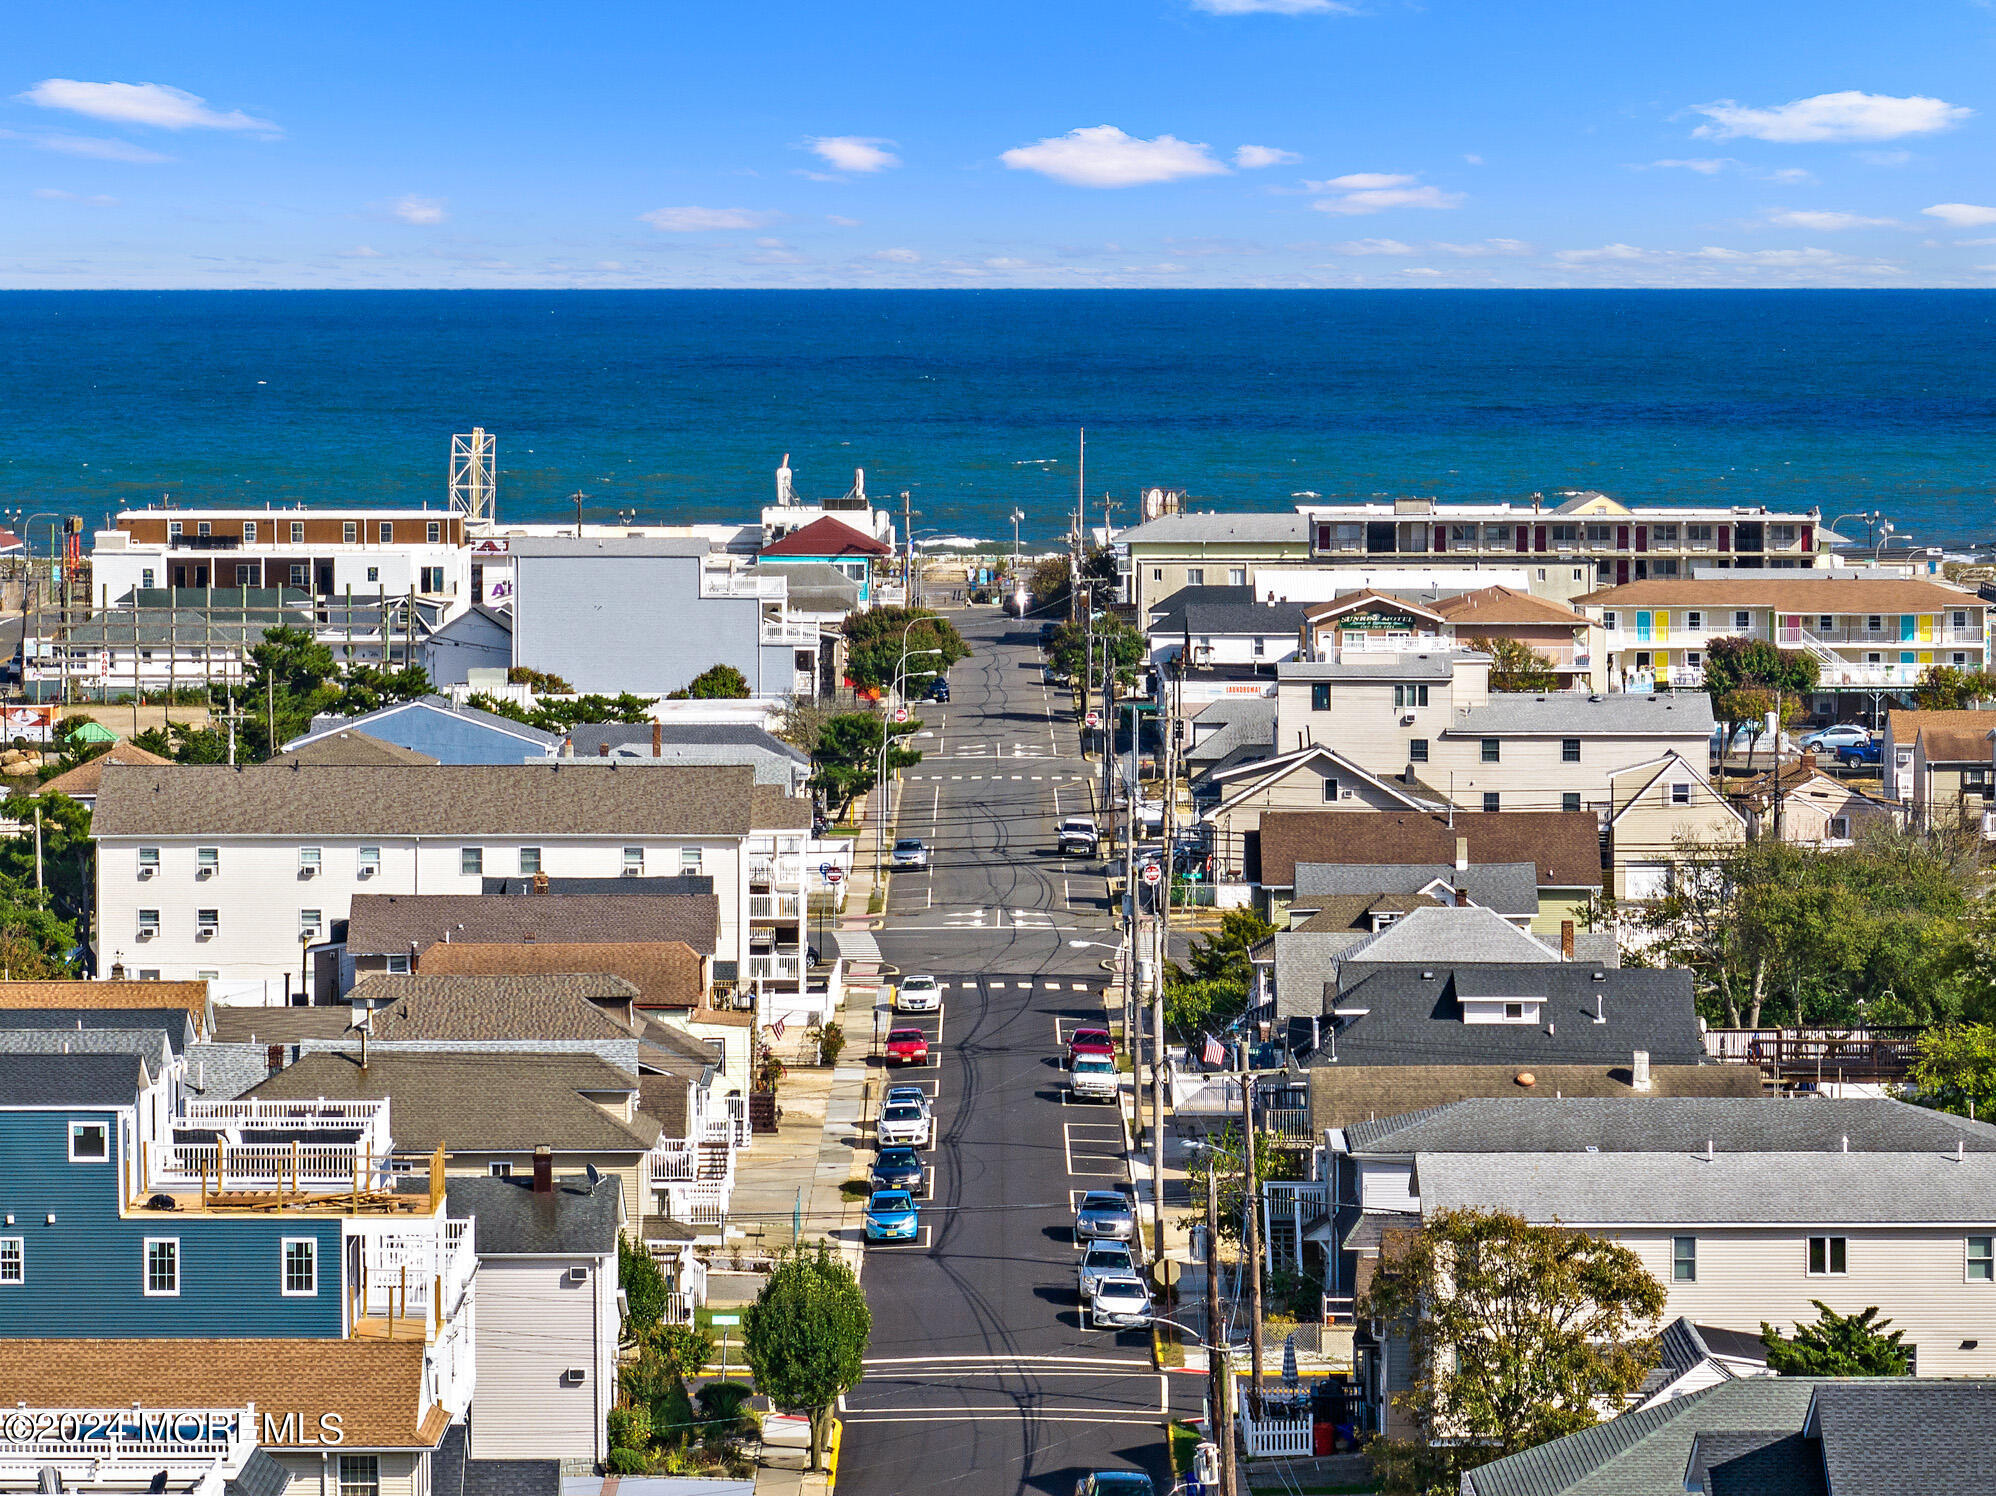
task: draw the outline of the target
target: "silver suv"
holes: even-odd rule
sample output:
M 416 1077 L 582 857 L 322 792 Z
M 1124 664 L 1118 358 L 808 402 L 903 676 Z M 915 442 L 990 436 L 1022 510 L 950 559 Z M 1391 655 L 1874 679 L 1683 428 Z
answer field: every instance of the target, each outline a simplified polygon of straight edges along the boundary
M 1136 1223 L 1130 1199 L 1121 1193 L 1109 1191 L 1088 1191 L 1082 1197 L 1076 1209 L 1074 1236 L 1077 1242 L 1107 1239 L 1127 1242 L 1133 1240 L 1136 1230 Z
M 1134 1277 L 1137 1271 L 1130 1247 L 1123 1242 L 1106 1241 L 1090 1244 L 1077 1268 L 1077 1294 L 1084 1301 L 1092 1298 L 1098 1281 L 1111 1276 Z

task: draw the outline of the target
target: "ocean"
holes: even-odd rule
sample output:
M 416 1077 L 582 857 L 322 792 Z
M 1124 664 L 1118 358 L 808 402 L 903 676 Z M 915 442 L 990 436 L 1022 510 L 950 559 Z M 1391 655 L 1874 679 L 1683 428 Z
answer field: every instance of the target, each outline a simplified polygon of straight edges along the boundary
M 1277 510 L 1303 495 L 1504 500 L 1585 487 L 1644 502 L 1768 504 L 1838 514 L 1879 509 L 1916 542 L 1958 544 L 1996 538 L 1996 291 L 1258 291 L 0 292 L 0 505 L 81 514 L 93 529 L 113 510 L 170 496 L 178 504 L 444 503 L 450 434 L 480 424 L 497 434 L 499 516 L 519 520 L 571 518 L 577 490 L 591 519 L 752 520 L 786 451 L 803 495 L 843 494 L 860 466 L 875 497 L 910 496 L 915 532 L 1009 542 L 1015 507 L 1028 543 L 1063 534 L 1077 492 L 1077 429 L 1086 427 L 1090 523 L 1108 494 L 1126 521 L 1140 486 L 1183 487 L 1202 508 Z

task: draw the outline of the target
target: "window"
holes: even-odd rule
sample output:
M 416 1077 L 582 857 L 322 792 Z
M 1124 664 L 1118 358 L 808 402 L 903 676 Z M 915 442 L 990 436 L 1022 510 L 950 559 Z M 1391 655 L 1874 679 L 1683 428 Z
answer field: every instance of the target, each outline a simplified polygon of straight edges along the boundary
M 140 968 L 137 973 L 139 981 L 157 981 L 161 979 L 160 968 Z M 218 973 L 197 973 L 197 980 L 219 980 Z
M 1562 792 L 1561 810 L 1567 812 L 1577 812 L 1582 808 L 1580 792 Z
M 143 1291 L 146 1296 L 177 1296 L 180 1290 L 179 1257 L 179 1240 L 175 1238 L 144 1238 Z
M 428 566 L 420 568 L 420 590 L 426 593 L 442 593 L 446 590 L 444 581 L 445 569 L 440 566 Z
M 138 851 L 138 861 L 139 877 L 144 878 L 156 875 L 160 866 L 160 852 L 158 848 L 141 847 Z
M 1695 1283 L 1697 1279 L 1697 1242 L 1695 1237 L 1682 1236 L 1672 1238 L 1672 1282 Z
M 1484 763 L 1497 763 L 1501 761 L 1501 743 L 1500 739 L 1492 737 L 1481 738 L 1480 751 L 1480 761 Z
M 370 566 L 366 568 L 366 580 L 371 583 L 379 583 L 380 577 L 380 568 L 377 566 Z
M 183 533 L 183 523 L 178 520 L 169 520 L 167 527 L 169 539 L 179 539 Z
M 1808 1240 L 1808 1275 L 1844 1275 L 1847 1271 L 1847 1237 L 1812 1236 Z
M 302 941 L 308 938 L 314 941 L 323 938 L 323 922 L 321 909 L 314 908 L 299 910 L 299 934 Z
M 1204 568 L 1187 568 L 1186 575 L 1186 585 L 1191 586 L 1204 585 Z
M 480 876 L 483 871 L 482 847 L 463 847 L 461 851 L 461 874 L 468 876 Z
M 137 922 L 138 938 L 143 939 L 157 938 L 160 927 L 160 911 L 156 908 L 137 910 Z
M 1713 526 L 1709 525 L 1692 524 L 1686 526 L 1686 535 L 1689 545 L 1698 548 L 1710 548 L 1713 540 Z
M 1429 762 L 1429 739 L 1410 739 L 1409 744 L 1409 762 L 1424 763 Z
M 1751 629 L 1751 614 L 1744 610 L 1734 612 L 1734 630 L 1743 634 Z
M 219 849 L 215 847 L 197 847 L 197 877 L 212 877 L 219 870 Z
M 19 1285 L 25 1281 L 24 1260 L 24 1237 L 0 1237 L 0 1286 Z
M 642 876 L 644 869 L 644 849 L 640 846 L 627 846 L 622 849 L 622 871 L 627 876 Z
M 1525 1011 L 1525 1005 L 1521 1002 L 1512 1002 L 1506 1001 L 1504 1005 L 1504 1018 L 1508 1021 L 1524 1021 L 1526 1016 Z
M 1561 762 L 1568 764 L 1577 764 L 1581 762 L 1581 740 L 1577 738 L 1562 738 L 1561 743 Z
M 1312 682 L 1311 687 L 1311 711 L 1316 712 L 1330 711 L 1331 703 L 1331 691 L 1329 682 Z
M 316 1270 L 316 1241 L 311 1238 L 283 1238 L 281 1245 L 281 1295 L 286 1296 L 313 1296 L 317 1293 Z
M 1996 1282 L 1996 1236 L 1972 1236 L 1967 1238 L 1965 1276 L 1967 1281 Z M 6 1278 L 4 1241 L 0 1241 L 0 1282 L 13 1281 Z
M 289 541 L 293 544 L 303 544 L 305 539 L 305 524 L 301 521 L 291 521 L 289 525 Z
M 339 1485 L 338 1496 L 380 1496 L 379 1457 L 375 1455 L 340 1455 L 339 1460 Z
M 1265 656 L 1265 639 L 1258 636 L 1252 641 L 1252 656 L 1259 658 Z
M 155 571 L 151 568 L 143 568 L 141 574 L 141 587 L 145 589 L 152 589 L 156 586 L 155 577 Z
M 1692 631 L 1702 630 L 1703 626 L 1702 611 L 1692 610 L 1686 614 L 1686 627 Z
M 1164 571 L 1162 567 L 1152 569 L 1151 579 L 1153 582 L 1162 583 L 1164 579 Z
M 542 871 L 542 848 L 536 847 L 520 847 L 519 852 L 519 874 L 524 877 L 531 876 Z
M 1482 809 L 1486 812 L 1497 812 L 1501 809 L 1499 792 L 1484 792 L 1482 796 Z
M 106 1162 L 109 1158 L 109 1124 L 103 1121 L 70 1121 L 69 1126 L 69 1160 L 73 1162 Z
M 1834 840 L 1847 841 L 1851 839 L 1850 822 L 1848 816 L 1838 816 L 1830 818 L 1828 825 L 1829 837 Z
M 1678 806 L 1687 806 L 1691 804 L 1691 785 L 1687 782 L 1670 784 L 1670 804 Z
M 298 870 L 300 875 L 307 877 L 315 876 L 320 872 L 322 865 L 322 849 L 315 847 L 300 847 L 298 854 Z
M 1695 670 L 1702 668 L 1702 652 L 1693 650 L 1686 652 L 1685 661 L 1687 668 Z
M 197 522 L 197 536 L 210 536 L 212 532 L 212 526 L 210 521 L 203 520 Z
M 1394 689 L 1394 704 L 1396 708 L 1423 707 L 1429 705 L 1429 688 L 1427 684 L 1397 684 Z
M 342 543 L 351 544 L 356 543 L 358 539 L 358 523 L 354 521 L 345 521 L 342 525 Z
M 699 875 L 702 871 L 702 850 L 697 847 L 681 847 L 680 852 L 680 875 Z
M 410 970 L 410 956 L 405 953 L 395 953 L 385 956 L 385 970 L 391 974 L 408 974 Z
M 1245 568 L 1229 568 L 1228 573 L 1228 586 L 1239 587 L 1247 585 L 1247 573 Z
M 1604 610 L 1602 617 L 1603 629 L 1610 631 L 1614 631 L 1618 628 L 1617 613 L 1613 610 Z
M 489 1176 L 496 1178 L 510 1178 L 513 1171 L 513 1164 L 509 1161 L 502 1161 L 497 1160 L 489 1162 Z
M 197 939 L 212 939 L 219 931 L 219 910 L 214 908 L 196 910 Z
M 357 871 L 360 877 L 366 878 L 378 875 L 381 864 L 381 851 L 379 847 L 363 847 L 357 850 Z
M 1866 621 L 1866 629 L 1868 633 L 1876 634 L 1882 631 L 1882 615 L 1868 615 Z
M 393 540 L 393 523 L 384 521 L 379 524 L 378 539 L 381 544 L 390 544 Z
M 1327 777 L 1323 782 L 1323 800 L 1327 803 L 1336 802 L 1339 797 L 1339 781 L 1334 777 Z
M 243 523 L 242 540 L 244 544 L 253 544 L 257 541 L 258 535 L 257 523 L 253 521 L 247 521 Z
M 307 586 L 307 564 L 295 562 L 289 565 L 288 572 L 288 582 L 291 587 L 301 588 Z

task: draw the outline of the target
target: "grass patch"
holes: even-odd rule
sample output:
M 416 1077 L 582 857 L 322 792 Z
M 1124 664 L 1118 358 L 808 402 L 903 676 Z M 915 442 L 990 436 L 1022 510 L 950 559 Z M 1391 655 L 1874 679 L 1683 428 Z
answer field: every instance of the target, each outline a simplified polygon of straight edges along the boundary
M 869 916 L 881 913 L 885 908 L 886 897 L 884 888 L 876 887 L 871 893 L 866 911 Z
M 840 1187 L 841 1198 L 851 1201 L 864 1201 L 870 1198 L 872 1191 L 869 1182 L 863 1179 L 856 1179 L 843 1182 Z
M 1152 1336 L 1154 1364 L 1160 1369 L 1181 1368 L 1185 1365 L 1184 1347 L 1174 1334 L 1153 1326 Z M 1175 1470 L 1184 1468 L 1175 1463 Z M 1189 1448 L 1186 1459 L 1189 1464 Z M 1174 1426 L 1174 1441 L 1176 1436 L 1176 1430 Z
M 1199 1441 L 1198 1433 L 1190 1424 L 1175 1422 L 1169 1426 L 1169 1450 L 1174 1484 L 1188 1475 L 1192 1469 L 1194 1452 Z

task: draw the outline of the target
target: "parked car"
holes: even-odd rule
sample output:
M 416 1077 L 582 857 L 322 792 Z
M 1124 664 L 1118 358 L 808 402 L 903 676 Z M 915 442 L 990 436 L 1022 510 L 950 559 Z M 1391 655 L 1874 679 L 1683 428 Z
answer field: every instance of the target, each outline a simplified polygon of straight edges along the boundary
M 1143 1328 L 1151 1323 L 1153 1313 L 1150 1293 L 1141 1280 L 1133 1276 L 1111 1275 L 1099 1280 L 1085 1311 L 1086 1326 L 1093 1328 Z
M 933 1126 L 931 1116 L 922 1108 L 906 1104 L 883 1108 L 876 1129 L 877 1142 L 883 1147 L 897 1144 L 917 1148 L 930 1146 Z
M 927 1114 L 932 1114 L 933 1110 L 929 1096 L 922 1087 L 914 1085 L 896 1085 L 888 1088 L 883 1098 L 882 1106 L 905 1105 L 914 1105 L 919 1107 Z
M 871 1241 L 904 1240 L 915 1238 L 918 1228 L 918 1208 L 911 1194 L 905 1189 L 878 1190 L 870 1196 L 865 1215 L 866 1240 Z
M 1101 1056 L 1085 1055 L 1073 1060 L 1068 1070 L 1068 1090 L 1076 1100 L 1115 1102 L 1120 1095 L 1120 1079 L 1113 1059 Z
M 927 870 L 931 867 L 930 853 L 924 842 L 915 838 L 901 838 L 895 842 L 891 857 L 891 867 L 896 870 L 912 869 Z
M 1057 840 L 1060 853 L 1088 858 L 1098 855 L 1100 840 L 1099 828 L 1090 817 L 1068 817 L 1059 822 L 1057 828 Z
M 1123 1243 L 1106 1241 L 1090 1244 L 1077 1268 L 1077 1293 L 1084 1302 L 1093 1296 L 1096 1283 L 1107 1276 L 1136 1276 L 1137 1270 L 1129 1245 Z
M 890 1029 L 885 1048 L 885 1057 L 888 1064 L 926 1064 L 930 1055 L 927 1036 L 922 1030 L 914 1028 Z
M 1710 741 L 1712 752 L 1717 755 L 1746 755 L 1750 750 L 1757 755 L 1773 755 L 1776 745 L 1775 735 L 1768 733 L 1763 726 L 1758 728 L 1759 736 L 1755 741 L 1756 724 L 1748 723 L 1742 724 L 1735 729 L 1729 741 L 1726 736 L 1725 724 L 1721 723 L 1714 728 Z M 1793 755 L 1797 750 L 1797 744 L 1788 733 L 1782 732 L 1779 739 L 1780 751 Z
M 927 693 L 927 699 L 934 703 L 947 704 L 950 700 L 950 687 L 946 678 L 938 676 L 931 684 Z
M 875 1190 L 896 1189 L 919 1195 L 926 1183 L 926 1167 L 913 1146 L 895 1145 L 882 1148 L 875 1158 L 869 1174 L 869 1182 Z
M 1070 1067 L 1082 1056 L 1113 1059 L 1114 1048 L 1110 1033 L 1105 1027 L 1081 1027 L 1072 1031 L 1066 1049 L 1066 1062 Z
M 1839 766 L 1849 768 L 1877 766 L 1882 762 L 1882 744 L 1875 739 L 1861 743 L 1844 745 L 1836 748 L 1836 760 Z
M 1104 1239 L 1132 1241 L 1135 1235 L 1136 1225 L 1133 1207 L 1128 1197 L 1114 1191 L 1088 1191 L 1083 1195 L 1076 1208 L 1074 1235 L 1077 1242 Z
M 899 1012 L 936 1012 L 941 1006 L 940 988 L 933 975 L 911 975 L 904 978 L 896 991 L 895 1006 Z
M 1799 740 L 1801 748 L 1832 752 L 1842 747 L 1868 743 L 1873 735 L 1868 728 L 1859 723 L 1842 723 L 1808 733 Z
M 1095 1471 L 1089 1473 L 1077 1482 L 1074 1496 L 1155 1496 L 1155 1489 L 1149 1477 L 1141 1472 L 1125 1471 Z

